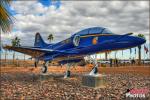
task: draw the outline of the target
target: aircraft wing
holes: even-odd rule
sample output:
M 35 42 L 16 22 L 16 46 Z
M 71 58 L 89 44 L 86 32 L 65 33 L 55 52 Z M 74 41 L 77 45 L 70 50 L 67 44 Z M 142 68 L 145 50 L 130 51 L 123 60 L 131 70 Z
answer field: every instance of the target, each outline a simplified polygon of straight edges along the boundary
M 68 54 L 74 54 L 78 52 L 72 51 L 59 50 L 47 49 L 43 48 L 31 47 L 17 47 L 9 46 L 5 46 L 4 48 L 9 50 L 13 50 L 19 52 L 29 55 L 33 57 L 37 57 L 41 56 L 46 53 L 54 54 L 55 53 Z

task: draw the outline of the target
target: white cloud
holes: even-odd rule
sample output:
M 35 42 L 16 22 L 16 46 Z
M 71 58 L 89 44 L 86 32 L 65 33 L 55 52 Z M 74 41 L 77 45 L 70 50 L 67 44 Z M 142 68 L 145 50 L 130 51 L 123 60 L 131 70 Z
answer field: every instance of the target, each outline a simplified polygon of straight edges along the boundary
M 49 33 L 55 34 L 54 35 L 54 42 L 57 42 L 64 39 L 69 37 L 72 34 L 85 28 L 95 26 L 100 26 L 109 28 L 111 30 L 116 33 L 121 34 L 129 32 L 135 32 L 135 34 L 145 32 L 143 33 L 148 33 L 149 31 L 149 5 L 148 1 L 140 1 L 142 2 L 136 1 L 62 1 L 62 5 L 57 9 L 53 6 L 46 7 L 44 6 L 40 3 L 36 1 L 17 1 L 13 2 L 12 7 L 18 14 L 15 15 L 16 20 L 14 26 L 15 32 L 12 33 L 20 36 L 22 43 L 22 44 L 29 45 L 33 45 L 34 40 L 34 36 L 36 32 L 40 32 L 44 38 L 46 40 Z M 3 35 L 3 40 L 5 40 L 8 44 L 11 38 L 15 37 L 12 35 L 8 38 L 4 36 Z M 147 34 L 145 38 L 148 38 Z M 31 42 L 26 42 L 26 41 L 30 41 Z
M 23 15 L 32 14 L 37 14 L 46 13 L 46 10 L 49 8 L 42 5 L 42 4 L 37 1 L 17 1 L 12 3 L 12 7 L 10 7 L 18 13 Z

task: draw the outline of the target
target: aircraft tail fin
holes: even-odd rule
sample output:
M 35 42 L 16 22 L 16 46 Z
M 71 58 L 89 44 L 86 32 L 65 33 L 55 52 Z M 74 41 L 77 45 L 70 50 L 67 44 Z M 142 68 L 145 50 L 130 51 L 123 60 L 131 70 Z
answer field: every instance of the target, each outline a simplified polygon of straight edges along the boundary
M 36 33 L 35 38 L 34 46 L 37 47 L 44 47 L 48 45 L 49 44 L 45 43 L 40 34 L 41 33 Z

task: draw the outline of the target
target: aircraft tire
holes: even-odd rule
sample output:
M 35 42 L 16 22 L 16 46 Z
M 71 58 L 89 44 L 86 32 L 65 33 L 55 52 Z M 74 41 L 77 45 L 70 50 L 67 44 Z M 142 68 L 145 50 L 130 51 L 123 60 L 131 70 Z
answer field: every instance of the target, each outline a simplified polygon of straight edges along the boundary
M 70 77 L 71 73 L 72 72 L 68 71 L 66 73 L 67 77 Z
M 94 69 L 94 74 L 97 74 L 98 72 L 98 68 L 96 66 Z
M 46 73 L 47 71 L 47 66 L 43 66 L 42 69 L 42 73 Z
M 37 68 L 37 63 L 35 61 L 34 64 L 35 68 Z

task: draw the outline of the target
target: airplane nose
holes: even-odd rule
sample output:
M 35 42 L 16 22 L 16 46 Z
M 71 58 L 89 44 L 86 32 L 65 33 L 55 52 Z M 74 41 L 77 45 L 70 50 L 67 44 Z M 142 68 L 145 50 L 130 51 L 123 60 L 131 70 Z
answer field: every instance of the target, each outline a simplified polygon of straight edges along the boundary
M 142 38 L 137 37 L 140 44 L 142 44 L 146 42 L 146 40 Z
M 142 38 L 134 36 L 129 36 L 127 37 L 129 42 L 135 44 L 136 46 L 141 45 L 146 42 L 146 40 Z

